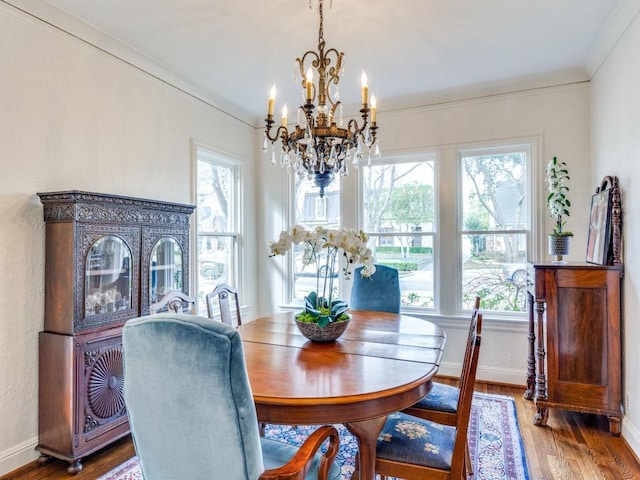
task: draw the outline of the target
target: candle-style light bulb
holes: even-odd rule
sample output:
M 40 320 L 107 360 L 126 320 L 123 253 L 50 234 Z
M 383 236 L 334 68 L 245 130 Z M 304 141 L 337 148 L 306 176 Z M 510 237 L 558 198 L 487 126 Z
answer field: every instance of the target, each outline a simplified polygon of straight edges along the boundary
M 365 73 L 363 69 L 361 76 L 362 90 L 362 104 L 364 105 L 368 104 L 368 86 L 367 81 L 368 81 L 366 73 Z
M 313 98 L 313 71 L 311 67 L 309 67 L 306 74 L 306 97 L 308 101 L 309 104 Z
M 286 127 L 287 123 L 288 111 L 286 104 L 286 102 L 282 108 L 281 121 L 282 126 Z
M 275 105 L 276 87 L 274 83 L 270 91 L 270 95 L 268 101 L 268 115 L 273 117 Z
M 377 102 L 375 97 L 372 93 L 371 98 L 371 121 L 374 125 L 376 122 L 377 106 Z

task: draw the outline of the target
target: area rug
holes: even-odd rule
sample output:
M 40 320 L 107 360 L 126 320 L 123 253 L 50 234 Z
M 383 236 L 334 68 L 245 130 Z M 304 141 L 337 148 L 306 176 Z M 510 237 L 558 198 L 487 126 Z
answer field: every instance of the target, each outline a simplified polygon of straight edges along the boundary
M 469 428 L 469 446 L 474 467 L 474 480 L 528 480 L 528 472 L 524 450 L 515 409 L 514 398 L 506 396 L 474 393 L 472 412 Z M 340 435 L 340 449 L 336 460 L 342 465 L 343 479 L 350 479 L 354 468 L 354 463 L 357 446 L 355 438 L 341 425 L 336 425 Z M 304 440 L 316 426 L 295 426 L 267 425 L 265 432 L 266 438 L 274 438 L 296 445 L 302 444 Z M 97 480 L 142 480 L 137 458 L 134 457 L 101 477 Z

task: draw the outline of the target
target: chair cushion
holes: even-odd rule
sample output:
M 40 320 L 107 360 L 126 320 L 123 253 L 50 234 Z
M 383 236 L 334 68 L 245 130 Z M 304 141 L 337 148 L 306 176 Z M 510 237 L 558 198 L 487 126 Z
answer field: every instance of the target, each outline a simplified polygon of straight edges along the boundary
M 419 408 L 427 410 L 431 410 L 455 414 L 457 411 L 457 406 L 459 394 L 459 389 L 456 387 L 436 382 L 433 382 L 430 392 L 418 402 L 411 407 L 414 408 Z
M 396 413 L 388 416 L 387 420 L 378 438 L 376 456 L 379 458 L 449 471 L 451 467 L 452 455 L 456 437 L 456 428 L 425 420 L 402 413 Z
M 280 467 L 287 463 L 294 455 L 298 450 L 298 448 L 288 444 L 276 440 L 261 438 L 263 458 L 265 469 L 272 469 Z M 316 480 L 318 477 L 318 469 L 321 455 L 317 454 L 312 462 L 311 467 L 305 478 Z M 328 480 L 339 480 L 342 478 L 341 473 L 341 467 L 335 460 L 329 472 Z

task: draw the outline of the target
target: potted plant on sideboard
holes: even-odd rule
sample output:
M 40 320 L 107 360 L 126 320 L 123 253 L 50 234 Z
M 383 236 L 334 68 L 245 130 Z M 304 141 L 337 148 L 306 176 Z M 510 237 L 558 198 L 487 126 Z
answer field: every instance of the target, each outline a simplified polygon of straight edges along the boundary
M 570 179 L 567 167 L 565 162 L 561 162 L 554 156 L 549 162 L 546 169 L 548 194 L 547 199 L 547 203 L 551 216 L 555 218 L 555 222 L 552 233 L 548 236 L 549 254 L 555 256 L 555 263 L 563 263 L 563 256 L 568 255 L 569 251 L 569 239 L 573 236 L 572 232 L 565 230 L 565 222 L 564 217 L 570 216 L 569 209 L 571 205 L 568 195 L 569 189 L 568 183 Z

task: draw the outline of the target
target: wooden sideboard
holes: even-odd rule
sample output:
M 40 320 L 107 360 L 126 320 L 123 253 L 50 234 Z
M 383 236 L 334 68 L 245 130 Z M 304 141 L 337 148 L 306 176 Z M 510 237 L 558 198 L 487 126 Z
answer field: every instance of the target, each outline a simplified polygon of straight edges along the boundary
M 189 225 L 194 206 L 81 191 L 38 193 L 43 205 L 44 220 L 46 224 L 44 330 L 39 333 L 39 441 L 36 448 L 41 454 L 40 461 L 46 461 L 50 456 L 69 461 L 69 473 L 78 473 L 82 468 L 81 458 L 130 433 L 123 395 L 123 374 L 122 327 L 128 319 L 149 313 L 149 306 L 167 291 L 177 289 L 189 293 Z
M 527 387 L 524 399 L 534 399 L 537 409 L 533 424 L 546 425 L 550 407 L 573 411 L 606 415 L 609 420 L 609 433 L 617 437 L 620 433 L 622 412 L 621 299 L 622 265 L 598 265 L 583 263 L 556 264 L 552 263 L 528 263 L 527 268 L 529 327 L 529 337 Z

